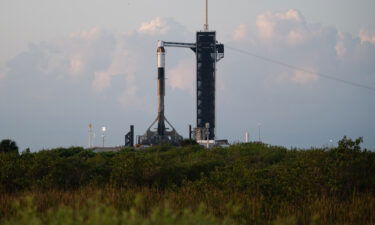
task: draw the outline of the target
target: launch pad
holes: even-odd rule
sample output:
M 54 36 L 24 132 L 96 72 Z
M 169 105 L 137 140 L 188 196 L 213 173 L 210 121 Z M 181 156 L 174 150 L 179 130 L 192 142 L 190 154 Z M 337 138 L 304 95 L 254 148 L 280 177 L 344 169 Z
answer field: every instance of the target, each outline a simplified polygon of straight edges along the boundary
M 215 140 L 215 131 L 216 125 L 215 114 L 215 99 L 216 63 L 224 57 L 224 45 L 217 42 L 215 31 L 209 31 L 208 24 L 208 1 L 206 0 L 206 22 L 204 25 L 204 30 L 196 32 L 196 43 L 191 43 L 173 42 L 159 41 L 157 49 L 158 84 L 158 113 L 157 117 L 151 125 L 146 131 L 144 135 L 138 137 L 138 144 L 145 145 L 151 145 L 164 143 L 177 144 L 183 139 L 168 121 L 164 114 L 165 79 L 165 63 L 166 47 L 173 47 L 188 48 L 195 52 L 196 58 L 196 126 L 193 132 L 193 137 L 197 142 Z M 158 128 L 151 129 L 156 123 Z M 169 128 L 165 126 L 169 124 Z

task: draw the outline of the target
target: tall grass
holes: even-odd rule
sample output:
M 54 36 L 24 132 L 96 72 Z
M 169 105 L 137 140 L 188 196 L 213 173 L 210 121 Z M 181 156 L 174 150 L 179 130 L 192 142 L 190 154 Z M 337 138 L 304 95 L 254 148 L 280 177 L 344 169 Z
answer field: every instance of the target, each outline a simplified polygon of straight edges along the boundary
M 3 216 L 1 224 L 286 224 L 292 225 L 297 224 L 375 224 L 375 197 L 370 194 L 357 194 L 346 200 L 332 196 L 324 196 L 308 199 L 303 204 L 294 204 L 288 201 L 269 202 L 260 194 L 256 195 L 245 192 L 230 192 L 211 187 L 207 189 L 200 189 L 189 185 L 178 190 L 162 190 L 155 188 L 116 188 L 112 187 L 98 188 L 88 187 L 72 191 L 60 191 L 56 190 L 25 192 L 14 195 L 1 195 L 2 204 L 0 209 Z M 38 222 L 30 223 L 30 220 Z

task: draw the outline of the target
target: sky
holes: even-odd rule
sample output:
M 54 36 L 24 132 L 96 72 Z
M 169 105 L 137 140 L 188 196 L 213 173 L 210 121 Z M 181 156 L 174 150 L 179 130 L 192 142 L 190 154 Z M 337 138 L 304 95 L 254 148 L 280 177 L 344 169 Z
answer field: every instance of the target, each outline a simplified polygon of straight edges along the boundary
M 74 0 L 57 1 L 53 0 L 0 0 L 0 139 L 10 138 L 16 141 L 21 150 L 29 147 L 33 151 L 57 147 L 88 146 L 88 124 L 93 123 L 95 133 L 94 144 L 101 145 L 101 126 L 107 126 L 106 146 L 115 146 L 124 144 L 124 135 L 134 123 L 136 135 L 142 135 L 156 116 L 156 46 L 158 40 L 188 42 L 194 42 L 195 32 L 203 28 L 204 18 L 204 1 L 148 0 Z M 216 30 L 218 40 L 226 45 L 225 58 L 218 62 L 216 88 L 217 138 L 238 142 L 244 141 L 245 132 L 249 132 L 250 140 L 261 140 L 269 144 L 303 148 L 331 146 L 345 135 L 352 138 L 363 137 L 365 148 L 375 149 L 375 91 L 327 79 L 321 74 L 375 88 L 375 2 L 371 0 L 356 1 L 352 0 L 311 1 L 291 0 L 237 0 L 235 4 L 231 1 L 211 0 L 209 4 L 209 19 L 210 29 Z M 167 65 L 166 116 L 181 135 L 188 137 L 188 124 L 195 125 L 195 58 L 192 50 L 168 48 L 167 53 Z M 232 50 L 238 49 L 301 68 L 306 71 L 290 68 Z

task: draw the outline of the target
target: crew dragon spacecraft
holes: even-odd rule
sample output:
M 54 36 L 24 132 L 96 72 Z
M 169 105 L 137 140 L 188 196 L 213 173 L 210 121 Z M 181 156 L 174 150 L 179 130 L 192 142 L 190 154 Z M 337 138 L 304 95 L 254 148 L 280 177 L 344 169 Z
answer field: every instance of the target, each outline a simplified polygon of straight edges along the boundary
M 138 137 L 138 144 L 147 145 L 166 143 L 176 144 L 182 140 L 182 138 L 168 121 L 164 114 L 165 79 L 165 63 L 166 47 L 173 47 L 188 48 L 195 52 L 196 58 L 196 114 L 196 128 L 194 128 L 193 135 L 196 141 L 207 140 L 215 140 L 215 91 L 216 69 L 216 63 L 224 57 L 224 45 L 216 41 L 216 31 L 210 31 L 208 24 L 208 0 L 206 0 L 206 20 L 203 31 L 196 32 L 196 43 L 190 43 L 158 41 L 157 54 L 158 78 L 158 114 L 156 119 L 147 130 L 145 134 Z M 152 128 L 157 122 L 157 127 L 154 131 Z M 169 126 L 169 128 L 166 127 L 166 122 Z

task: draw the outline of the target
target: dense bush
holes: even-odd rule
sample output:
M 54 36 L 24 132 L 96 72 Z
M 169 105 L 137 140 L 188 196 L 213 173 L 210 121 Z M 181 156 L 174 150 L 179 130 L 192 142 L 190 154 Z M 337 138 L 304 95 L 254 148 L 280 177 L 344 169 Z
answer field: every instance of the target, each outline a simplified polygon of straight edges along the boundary
M 105 202 L 117 210 L 128 210 L 134 206 L 133 200 L 139 193 L 146 198 L 149 210 L 145 215 L 151 216 L 153 207 L 160 209 L 166 200 L 172 204 L 174 218 L 184 217 L 183 210 L 195 210 L 201 203 L 205 204 L 209 222 L 214 218 L 231 218 L 239 224 L 268 224 L 273 221 L 277 224 L 314 224 L 317 220 L 321 224 L 370 224 L 375 222 L 372 213 L 375 209 L 375 152 L 360 149 L 361 139 L 353 140 L 344 137 L 338 144 L 337 148 L 327 149 L 289 150 L 282 147 L 270 146 L 260 143 L 239 144 L 226 148 L 217 148 L 208 150 L 196 145 L 180 147 L 161 146 L 144 149 L 124 149 L 118 152 L 96 153 L 80 148 L 75 148 L 46 150 L 35 153 L 12 154 L 0 153 L 0 214 L 9 219 L 18 214 L 20 209 L 11 208 L 13 200 L 21 200 L 26 196 L 34 197 L 39 212 L 44 214 L 49 210 L 59 210 L 60 205 L 67 205 L 73 209 L 79 203 L 86 204 L 88 198 L 95 196 L 96 201 Z
M 15 141 L 13 141 L 9 139 L 5 139 L 0 142 L 0 153 L 14 153 L 18 154 L 18 147 Z

